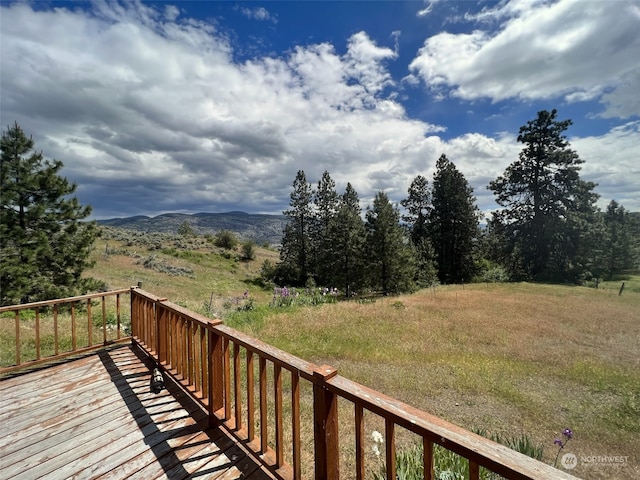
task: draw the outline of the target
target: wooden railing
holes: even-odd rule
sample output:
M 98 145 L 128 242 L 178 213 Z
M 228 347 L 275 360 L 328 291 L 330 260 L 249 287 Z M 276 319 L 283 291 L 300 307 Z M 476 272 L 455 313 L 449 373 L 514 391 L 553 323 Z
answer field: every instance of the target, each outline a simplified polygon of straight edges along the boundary
M 133 289 L 131 293 L 132 330 L 133 340 L 191 395 L 208 410 L 211 425 L 222 422 L 276 474 L 283 479 L 300 479 L 308 470 L 302 459 L 311 457 L 313 474 L 317 480 L 348 478 L 364 479 L 368 470 L 365 442 L 365 418 L 374 417 L 372 422 L 384 425 L 385 450 L 384 463 L 387 480 L 396 479 L 396 433 L 400 429 L 420 438 L 424 449 L 423 462 L 425 479 L 434 479 L 434 445 L 439 445 L 467 459 L 470 480 L 478 480 L 481 467 L 511 479 L 572 479 L 568 474 L 338 375 L 335 368 L 312 364 L 224 325 L 218 320 L 211 320 L 139 289 Z M 345 437 L 341 430 L 353 431 L 352 471 L 341 470 L 341 444 Z M 346 402 L 354 412 L 345 423 L 338 411 L 338 402 Z M 303 402 L 311 407 L 310 415 L 303 415 L 301 406 Z M 312 428 L 311 443 L 301 440 Z M 312 453 L 302 449 L 313 443 Z M 306 388 L 310 395 L 305 396 L 300 392 Z M 255 378 L 256 358 L 258 378 Z
M 7 353 L 14 359 L 12 365 L 6 357 L 0 367 L 0 375 L 72 355 L 85 353 L 115 343 L 120 343 L 130 339 L 130 333 L 125 331 L 124 314 L 128 320 L 130 311 L 126 303 L 123 312 L 122 297 L 130 295 L 130 288 L 113 291 L 18 305 L 0 307 L 0 321 L 14 324 L 14 342 L 12 352 L 3 351 L 3 358 Z

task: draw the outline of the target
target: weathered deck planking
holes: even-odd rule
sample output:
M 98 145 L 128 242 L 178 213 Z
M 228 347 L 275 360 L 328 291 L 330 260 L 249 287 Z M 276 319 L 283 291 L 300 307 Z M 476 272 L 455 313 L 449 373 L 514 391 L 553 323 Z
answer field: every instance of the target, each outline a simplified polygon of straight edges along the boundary
M 123 346 L 62 364 L 0 381 L 0 479 L 66 478 L 89 479 L 178 479 L 195 477 L 206 479 L 273 479 L 272 475 L 222 428 L 208 428 L 206 413 L 179 388 L 168 382 L 162 392 L 155 394 L 150 389 L 150 363 L 136 347 Z

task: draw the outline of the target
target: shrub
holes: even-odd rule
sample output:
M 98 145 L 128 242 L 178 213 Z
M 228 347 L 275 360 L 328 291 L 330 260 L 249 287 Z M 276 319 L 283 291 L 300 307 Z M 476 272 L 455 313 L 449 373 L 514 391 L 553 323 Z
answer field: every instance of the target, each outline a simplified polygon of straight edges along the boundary
M 505 268 L 501 266 L 485 259 L 484 259 L 476 263 L 476 268 L 478 273 L 473 280 L 477 283 L 497 283 L 506 282 L 510 280 L 509 274 Z
M 195 236 L 195 232 L 192 226 L 186 221 L 184 221 L 178 228 L 177 233 L 182 236 L 187 237 Z
M 255 244 L 251 241 L 247 241 L 242 244 L 240 260 L 247 262 L 255 259 L 256 255 L 255 250 Z
M 215 240 L 214 244 L 218 247 L 230 250 L 235 248 L 238 242 L 238 241 L 234 233 L 226 230 L 222 230 L 216 234 Z
M 171 265 L 163 260 L 159 260 L 156 255 L 151 255 L 143 259 L 138 260 L 137 264 L 142 264 L 146 268 L 150 269 L 173 276 L 183 276 L 191 278 L 195 277 L 193 270 L 189 268 Z

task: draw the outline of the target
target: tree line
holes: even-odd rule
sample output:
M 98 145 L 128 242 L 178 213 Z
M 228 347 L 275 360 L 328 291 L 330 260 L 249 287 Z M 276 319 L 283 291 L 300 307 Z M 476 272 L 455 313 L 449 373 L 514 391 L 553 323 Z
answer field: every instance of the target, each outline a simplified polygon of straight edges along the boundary
M 555 110 L 539 112 L 536 118 L 520 128 L 517 140 L 524 145 L 519 158 L 486 187 L 494 193 L 499 209 L 493 212 L 484 229 L 479 228 L 481 217 L 473 192 L 464 176 L 444 154 L 438 159 L 431 185 L 422 174 L 415 177 L 408 188 L 407 195 L 400 203 L 403 213 L 389 199 L 383 191 L 378 192 L 362 218 L 358 195 L 350 183 L 341 195 L 336 192 L 335 183 L 326 170 L 314 189 L 302 169 L 295 176 L 288 210 L 283 212 L 290 220 L 283 237 L 279 263 L 265 272 L 275 283 L 299 286 L 319 285 L 337 287 L 347 294 L 366 288 L 386 294 L 409 291 L 436 283 L 461 283 L 480 279 L 549 281 L 582 283 L 614 275 L 637 268 L 640 255 L 640 222 L 613 199 L 603 213 L 597 206 L 596 183 L 584 181 L 580 176 L 582 162 L 563 134 L 573 122 L 559 119 Z
M 297 172 L 290 197 L 290 209 L 283 212 L 290 220 L 284 232 L 280 254 L 280 263 L 270 271 L 271 279 L 277 283 L 298 286 L 322 285 L 338 288 L 348 296 L 363 289 L 379 291 L 384 294 L 404 292 L 436 283 L 454 283 L 470 281 L 474 274 L 474 244 L 478 237 L 480 216 L 470 185 L 451 161 L 443 154 L 438 160 L 431 188 L 425 177 L 419 175 L 412 182 L 406 198 L 401 203 L 405 211 L 402 215 L 398 206 L 392 204 L 385 192 L 378 192 L 363 217 L 357 192 L 349 182 L 343 194 L 338 193 L 329 172 L 325 171 L 315 189 L 309 183 L 303 170 Z
M 582 162 L 564 135 L 572 121 L 559 121 L 556 110 L 538 112 L 538 116 L 519 129 L 518 141 L 524 145 L 518 159 L 487 187 L 494 192 L 498 206 L 484 229 L 478 228 L 481 218 L 472 189 L 463 175 L 444 154 L 438 159 L 431 183 L 422 175 L 415 176 L 399 206 L 393 205 L 384 191 L 378 192 L 363 217 L 357 192 L 349 182 L 340 195 L 328 171 L 324 173 L 314 189 L 301 169 L 294 179 L 288 210 L 283 213 L 290 219 L 283 233 L 279 264 L 263 266 L 263 276 L 283 286 L 315 285 L 339 288 L 348 295 L 368 289 L 386 294 L 404 292 L 436 283 L 460 283 L 479 279 L 583 282 L 596 278 L 605 278 L 638 268 L 640 229 L 638 217 L 613 199 L 603 213 L 597 207 L 596 185 L 580 178 Z M 99 231 L 95 222 L 86 221 L 92 207 L 82 205 L 74 195 L 77 186 L 60 175 L 63 164 L 58 160 L 47 160 L 17 123 L 2 131 L 0 173 L 0 305 L 58 298 L 100 289 L 98 283 L 81 275 L 91 265 L 90 254 Z

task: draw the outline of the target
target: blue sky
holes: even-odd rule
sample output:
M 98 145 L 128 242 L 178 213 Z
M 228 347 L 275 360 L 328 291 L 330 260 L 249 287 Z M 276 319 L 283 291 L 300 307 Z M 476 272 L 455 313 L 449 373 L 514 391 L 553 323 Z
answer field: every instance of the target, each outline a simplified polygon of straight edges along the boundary
M 560 118 L 574 120 L 566 135 L 584 162 L 582 178 L 598 183 L 601 208 L 614 198 L 631 211 L 640 211 L 640 3 L 631 1 L 520 0 L 496 2 L 403 1 L 265 2 L 2 2 L 0 21 L 0 112 L 3 128 L 17 120 L 47 157 L 64 161 L 63 174 L 77 183 L 80 202 L 93 205 L 94 219 L 145 214 L 241 211 L 278 214 L 287 208 L 293 179 L 300 168 L 314 185 L 327 169 L 341 192 L 350 181 L 366 207 L 377 191 L 383 190 L 398 203 L 417 174 L 432 178 L 436 159 L 444 152 L 472 184 L 480 209 L 487 213 L 497 207 L 486 186 L 516 159 L 522 147 L 516 140 L 519 127 L 535 117 L 538 110 L 558 108 Z

